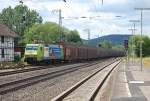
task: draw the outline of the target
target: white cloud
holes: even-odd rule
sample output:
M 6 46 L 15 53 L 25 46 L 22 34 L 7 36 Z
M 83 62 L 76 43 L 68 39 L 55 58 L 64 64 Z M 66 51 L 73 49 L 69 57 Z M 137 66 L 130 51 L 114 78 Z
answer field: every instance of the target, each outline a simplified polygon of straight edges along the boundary
M 52 10 L 57 9 L 62 9 L 62 16 L 65 17 L 84 17 L 82 16 L 89 17 L 93 17 L 95 16 L 95 19 L 81 19 L 63 20 L 63 25 L 71 29 L 75 29 L 79 30 L 80 33 L 82 38 L 86 38 L 87 40 L 87 35 L 83 30 L 87 28 L 91 28 L 91 38 L 95 37 L 99 34 L 102 36 L 100 33 L 103 32 L 103 35 L 110 34 L 125 34 L 132 33 L 128 30 L 131 26 L 131 23 L 129 23 L 129 20 L 136 19 L 140 19 L 140 12 L 134 10 L 135 7 L 139 7 L 141 6 L 146 7 L 150 7 L 150 1 L 148 0 L 104 0 L 104 4 L 102 7 L 101 2 L 101 0 L 67 0 L 67 3 L 62 2 L 62 0 L 24 0 L 24 4 L 28 6 L 31 9 L 37 10 L 40 14 L 43 17 L 44 21 L 52 21 L 57 23 L 58 21 L 58 13 L 52 13 Z M 149 24 L 150 18 L 150 11 L 147 11 L 143 13 L 144 19 L 143 18 L 144 33 L 150 34 L 150 22 Z M 9 5 L 13 7 L 17 5 L 18 4 L 18 0 L 0 0 L 0 11 L 4 8 L 8 7 Z M 137 28 L 139 29 L 141 24 L 137 24 Z M 122 18 L 117 18 L 118 14 L 120 16 L 121 14 Z M 140 30 L 138 30 L 137 33 L 140 33 Z M 100 17 L 96 17 L 97 16 L 102 16 Z

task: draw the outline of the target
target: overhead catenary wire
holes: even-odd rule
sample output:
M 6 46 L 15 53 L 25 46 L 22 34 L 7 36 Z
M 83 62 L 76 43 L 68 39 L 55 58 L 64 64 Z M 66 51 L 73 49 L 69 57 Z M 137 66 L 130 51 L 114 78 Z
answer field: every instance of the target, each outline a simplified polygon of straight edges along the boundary
M 70 5 L 72 1 L 73 4 L 75 0 L 64 0 L 66 1 L 62 0 L 49 0 L 52 1 L 60 1 L 60 3 L 64 3 L 64 5 L 63 6 L 67 9 L 71 11 L 68 11 L 74 13 L 75 10 L 76 12 L 76 8 L 72 7 L 72 5 Z M 97 3 L 101 3 L 99 1 L 101 0 L 97 0 L 95 4 L 95 2 L 91 3 L 93 2 L 89 0 L 86 0 L 88 1 L 83 3 L 83 8 L 85 5 L 89 5 L 89 7 L 93 7 L 94 5 L 94 9 L 97 13 L 98 11 L 98 7 Z M 98 21 L 99 17 L 87 15 L 84 16 L 86 17 L 82 16 L 77 18 L 77 20 L 84 19 L 85 19 L 85 21 L 83 21 L 83 23 L 87 22 L 86 19 L 87 20 L 91 21 L 93 18 L 94 20 L 97 19 Z M 67 11 L 62 10 L 62 16 L 64 16 L 65 14 L 68 15 L 66 13 Z M 28 0 L 20 0 L 23 1 L 30 1 Z M 72 23 L 72 24 L 76 26 L 75 23 Z M 34 0 L 29 0 L 32 1 L 34 2 Z M 103 0 L 102 0 L 102 4 L 103 2 Z M 66 23 L 65 21 L 64 23 Z M 56 16 L 55 17 L 56 19 Z M 104 21 L 103 22 L 104 24 Z M 90 23 L 89 24 L 90 26 Z

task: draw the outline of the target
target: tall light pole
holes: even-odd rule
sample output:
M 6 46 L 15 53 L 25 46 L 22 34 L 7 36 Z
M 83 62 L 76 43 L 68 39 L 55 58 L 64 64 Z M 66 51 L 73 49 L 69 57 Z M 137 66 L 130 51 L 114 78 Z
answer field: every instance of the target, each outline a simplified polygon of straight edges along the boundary
M 142 44 L 143 40 L 142 42 L 143 29 L 143 11 L 148 10 L 150 10 L 150 8 L 135 8 L 135 10 L 137 10 L 141 11 L 141 35 L 140 48 L 140 55 L 141 69 L 142 72 L 143 68 L 143 57 L 142 59 L 143 55 L 142 48 Z

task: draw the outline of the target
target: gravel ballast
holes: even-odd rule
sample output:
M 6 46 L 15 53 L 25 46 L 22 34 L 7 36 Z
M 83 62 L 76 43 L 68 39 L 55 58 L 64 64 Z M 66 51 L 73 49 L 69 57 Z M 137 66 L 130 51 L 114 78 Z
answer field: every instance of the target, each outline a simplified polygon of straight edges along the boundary
M 99 64 L 96 64 L 100 66 L 92 66 L 85 68 L 80 69 L 74 72 L 68 73 L 64 75 L 60 76 L 59 77 L 48 80 L 47 80 L 43 82 L 38 83 L 16 91 L 8 93 L 4 95 L 0 96 L 1 98 L 0 100 L 3 101 L 48 101 L 59 94 L 79 81 L 95 71 L 95 70 L 99 69 L 97 67 L 103 66 L 107 63 L 111 61 L 112 61 L 112 59 L 108 59 L 108 60 Z M 47 69 L 47 71 L 43 71 L 44 73 L 48 71 Z M 30 73 L 33 74 L 35 73 Z

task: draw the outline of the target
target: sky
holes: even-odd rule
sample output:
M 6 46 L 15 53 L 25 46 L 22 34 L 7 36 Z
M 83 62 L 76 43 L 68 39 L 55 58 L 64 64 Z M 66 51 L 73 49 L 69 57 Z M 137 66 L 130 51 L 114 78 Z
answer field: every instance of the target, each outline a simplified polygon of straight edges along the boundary
M 102 6 L 101 0 L 66 0 L 67 2 L 66 3 L 61 0 L 22 0 L 24 1 L 24 5 L 28 6 L 29 8 L 37 11 L 43 19 L 45 21 L 43 22 L 50 21 L 58 23 L 59 19 L 58 21 L 59 16 L 57 10 L 61 9 L 62 13 L 62 17 L 64 17 L 64 19 L 62 19 L 62 25 L 72 30 L 76 29 L 77 30 L 79 31 L 81 38 L 86 39 L 88 39 L 88 35 L 86 29 L 90 29 L 90 33 L 91 33 L 90 37 L 91 39 L 106 35 L 113 34 L 131 34 L 131 30 L 128 29 L 134 28 L 133 27 L 133 23 L 128 21 L 133 20 L 140 20 L 140 11 L 135 10 L 135 8 L 143 7 L 150 8 L 150 0 L 103 0 L 104 4 Z M 143 34 L 150 36 L 150 10 L 148 11 L 143 11 Z M 19 4 L 19 0 L 0 0 L 0 12 L 1 12 L 3 8 L 10 6 L 14 7 Z M 140 34 L 140 22 L 136 23 L 136 29 L 137 29 L 135 34 Z M 82 18 L 82 17 L 86 17 L 87 18 Z

